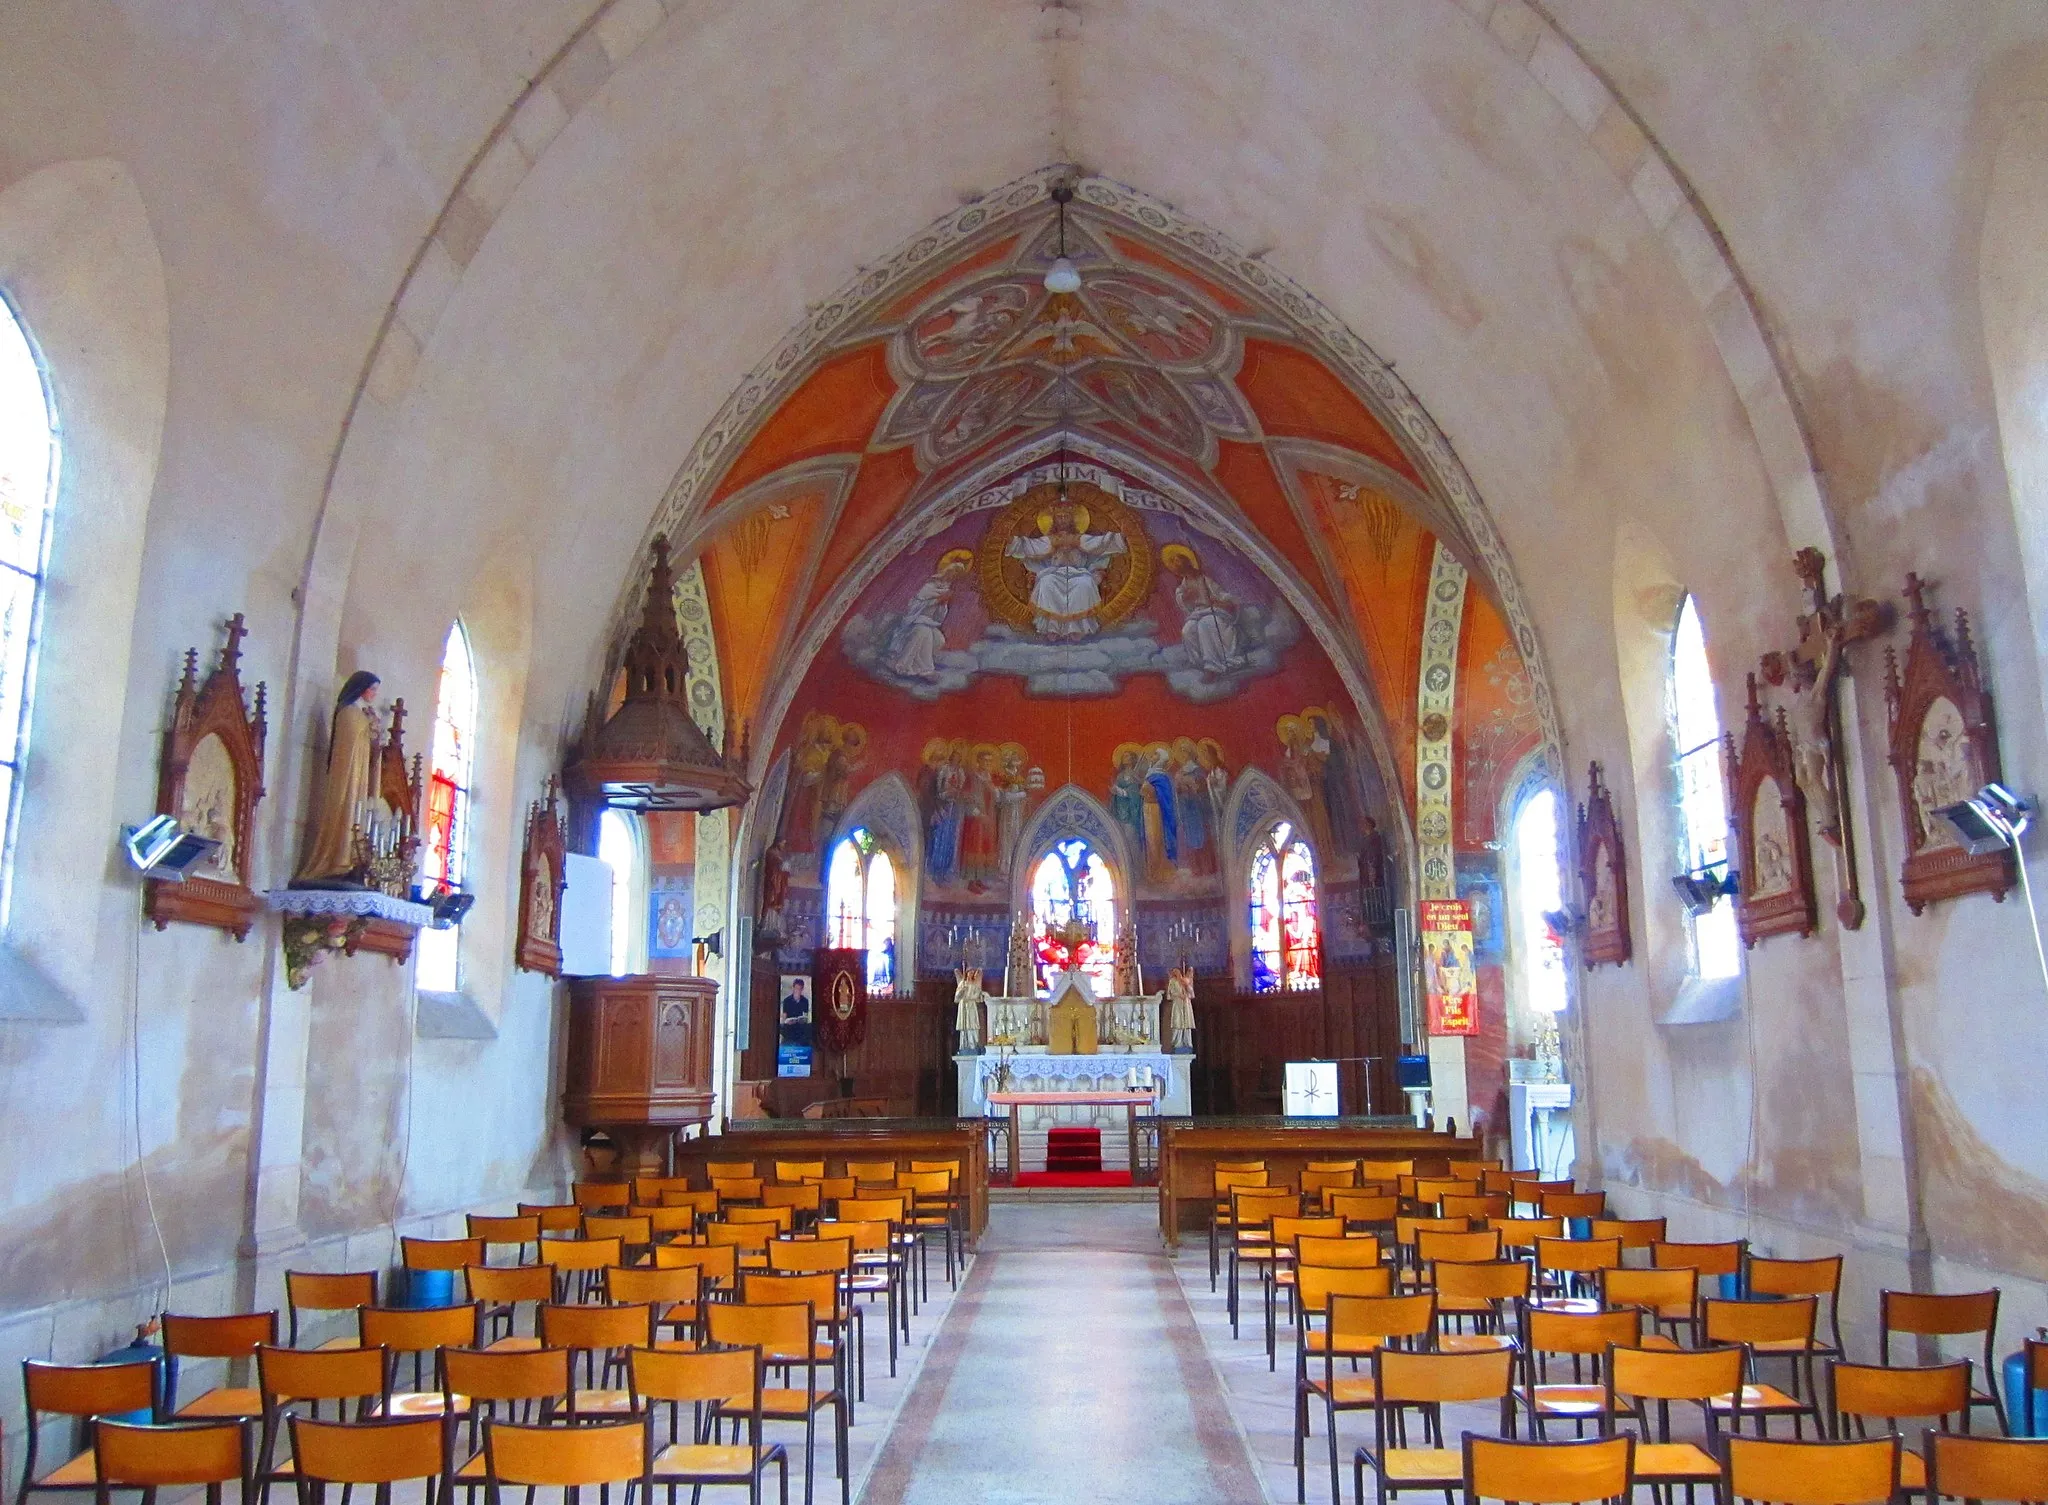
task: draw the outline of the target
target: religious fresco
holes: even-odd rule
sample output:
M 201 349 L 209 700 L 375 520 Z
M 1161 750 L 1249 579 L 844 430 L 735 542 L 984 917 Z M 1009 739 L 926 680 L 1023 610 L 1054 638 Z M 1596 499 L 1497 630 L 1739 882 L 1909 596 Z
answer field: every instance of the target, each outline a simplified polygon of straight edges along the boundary
M 1468 591 L 1461 639 L 1453 733 L 1459 786 L 1454 811 L 1457 847 L 1464 850 L 1482 850 L 1494 839 L 1501 802 L 1522 760 L 1540 744 L 1541 728 L 1527 669 L 1498 610 L 1478 591 Z

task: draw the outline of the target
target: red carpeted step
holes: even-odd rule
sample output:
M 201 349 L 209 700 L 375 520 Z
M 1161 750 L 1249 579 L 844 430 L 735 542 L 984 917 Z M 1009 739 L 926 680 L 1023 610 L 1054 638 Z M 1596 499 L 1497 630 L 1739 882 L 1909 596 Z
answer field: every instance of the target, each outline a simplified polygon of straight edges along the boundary
M 1063 1126 L 1049 1129 L 1046 1168 L 1047 1173 L 1072 1174 L 1098 1174 L 1102 1172 L 1101 1140 L 1099 1128 L 1079 1126 Z

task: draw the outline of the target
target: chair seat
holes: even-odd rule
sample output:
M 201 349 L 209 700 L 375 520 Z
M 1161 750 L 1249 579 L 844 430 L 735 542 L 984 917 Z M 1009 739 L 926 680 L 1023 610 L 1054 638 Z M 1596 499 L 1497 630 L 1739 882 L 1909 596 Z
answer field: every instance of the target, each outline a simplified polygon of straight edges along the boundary
M 1333 1381 L 1311 1378 L 1308 1388 L 1314 1393 L 1327 1396 L 1340 1406 L 1373 1404 L 1377 1398 L 1374 1381 L 1368 1376 L 1337 1378 Z
M 475 1479 L 482 1480 L 486 1475 L 486 1459 L 484 1454 L 480 1451 L 465 1462 L 456 1470 L 455 1477 L 459 1480 Z
M 500 1338 L 486 1345 L 485 1352 L 512 1352 L 535 1351 L 542 1347 L 538 1337 L 513 1335 Z
M 97 1478 L 94 1452 L 88 1449 L 36 1481 L 34 1488 L 90 1488 L 95 1486 Z
M 1748 1345 L 1754 1353 L 1766 1355 L 1807 1355 L 1824 1356 L 1829 1350 L 1802 1339 L 1777 1339 L 1773 1340 L 1752 1340 Z
M 1450 1333 L 1438 1335 L 1437 1351 L 1456 1353 L 1489 1352 L 1515 1349 L 1516 1338 L 1505 1334 Z
M 576 1390 L 572 1398 L 572 1410 L 577 1416 L 604 1415 L 628 1416 L 637 1413 L 630 1390 L 599 1388 Z
M 1603 1310 L 1600 1301 L 1594 1298 L 1574 1297 L 1544 1297 L 1532 1303 L 1535 1308 L 1544 1311 L 1574 1314 L 1594 1314 Z
M 749 1479 L 754 1471 L 755 1459 L 752 1447 L 720 1444 L 679 1444 L 664 1447 L 653 1460 L 652 1473 L 657 1481 L 667 1477 L 694 1479 Z
M 811 1404 L 807 1404 L 808 1392 L 798 1389 L 766 1388 L 763 1392 L 762 1413 L 765 1420 L 803 1420 L 809 1410 L 820 1409 L 836 1401 L 836 1392 L 831 1390 L 819 1390 Z
M 414 1418 L 443 1415 L 447 1409 L 443 1395 L 438 1392 L 401 1391 L 393 1393 L 384 1408 L 373 1408 L 374 1414 L 381 1414 L 393 1418 Z M 470 1407 L 468 1396 L 454 1396 L 454 1414 L 466 1416 Z
M 1638 1441 L 1635 1451 L 1635 1470 L 1638 1481 L 1664 1483 L 1719 1481 L 1721 1475 L 1720 1466 L 1710 1454 L 1692 1443 L 1649 1443 Z
M 1382 1346 L 1378 1340 L 1367 1340 L 1358 1344 L 1347 1343 L 1336 1350 L 1336 1357 L 1352 1357 L 1365 1358 Z M 1328 1333 L 1319 1329 L 1309 1329 L 1304 1336 L 1307 1352 L 1321 1354 L 1329 1348 Z
M 180 1407 L 175 1414 L 179 1419 L 198 1418 L 261 1418 L 264 1408 L 260 1391 L 252 1388 L 224 1387 L 209 1391 Z
M 1600 1415 L 1606 1408 L 1605 1390 L 1599 1385 L 1557 1383 L 1536 1385 L 1533 1390 L 1532 1398 L 1536 1412 L 1548 1416 L 1574 1417 Z
M 1397 1449 L 1387 1449 L 1378 1462 L 1379 1470 L 1388 1481 L 1408 1486 L 1453 1489 L 1461 1485 L 1463 1480 L 1463 1459 L 1460 1451 L 1447 1449 Z
M 886 1293 L 894 1282 L 888 1274 L 876 1274 L 856 1274 L 843 1282 L 846 1289 L 854 1293 Z
M 1810 1412 L 1814 1408 L 1772 1385 L 1745 1385 L 1741 1393 L 1741 1409 L 1746 1414 L 1786 1414 Z M 1708 1403 L 1710 1410 L 1718 1414 L 1728 1413 L 1732 1408 L 1732 1396 L 1713 1397 Z

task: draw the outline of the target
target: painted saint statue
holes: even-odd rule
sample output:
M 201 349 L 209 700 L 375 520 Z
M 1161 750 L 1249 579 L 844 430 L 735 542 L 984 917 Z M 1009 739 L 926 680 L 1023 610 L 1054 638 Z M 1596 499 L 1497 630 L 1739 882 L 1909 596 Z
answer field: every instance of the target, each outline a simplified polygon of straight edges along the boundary
M 1113 558 L 1126 553 L 1126 540 L 1121 532 L 1089 533 L 1087 508 L 1061 502 L 1039 516 L 1040 536 L 1019 535 L 1010 540 L 1005 554 L 1021 561 L 1034 578 L 1030 597 L 1034 628 L 1041 636 L 1053 638 L 1087 638 L 1100 630 L 1096 614 L 1102 603 L 1101 578 Z
M 379 679 L 375 674 L 359 670 L 347 678 L 335 702 L 325 773 L 302 861 L 291 885 L 298 888 L 351 889 L 364 887 L 357 874 L 356 831 L 366 826 L 365 805 L 377 795 L 373 784 L 374 746 L 379 726 L 374 702 Z

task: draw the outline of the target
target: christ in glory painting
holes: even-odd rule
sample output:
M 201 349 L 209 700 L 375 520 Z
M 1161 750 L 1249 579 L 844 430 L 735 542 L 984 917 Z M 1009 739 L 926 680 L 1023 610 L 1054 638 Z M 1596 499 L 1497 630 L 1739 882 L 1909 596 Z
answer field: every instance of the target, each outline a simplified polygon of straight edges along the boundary
M 1033 576 L 1031 595 L 1034 628 L 1041 636 L 1055 638 L 1085 638 L 1100 630 L 1096 614 L 1102 602 L 1101 578 L 1113 558 L 1126 552 L 1126 540 L 1121 532 L 1088 533 L 1089 516 L 1086 508 L 1064 503 L 1039 516 L 1040 536 L 1025 535 L 1012 538 L 1005 552 L 1022 563 Z

